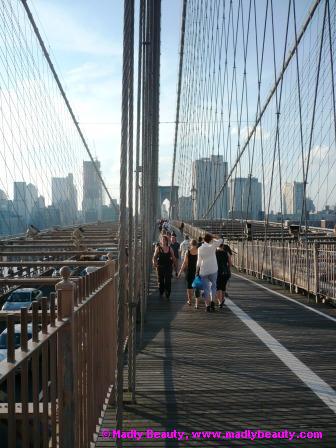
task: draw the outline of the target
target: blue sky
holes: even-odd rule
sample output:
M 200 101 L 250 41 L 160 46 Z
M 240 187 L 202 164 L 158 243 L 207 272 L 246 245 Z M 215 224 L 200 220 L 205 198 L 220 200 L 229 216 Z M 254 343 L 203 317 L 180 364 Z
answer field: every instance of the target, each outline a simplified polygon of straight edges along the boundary
M 30 4 L 55 64 L 75 113 L 94 155 L 100 160 L 105 180 L 113 197 L 119 198 L 119 160 L 120 138 L 121 84 L 123 12 L 123 0 L 117 0 L 56 0 L 30 0 Z M 160 143 L 159 176 L 161 185 L 170 184 L 174 126 L 173 122 L 175 118 L 176 108 L 176 88 L 178 64 L 181 0 L 162 0 L 162 41 L 161 54 Z M 277 0 L 273 2 L 275 8 L 277 64 L 277 71 L 282 61 L 288 1 Z M 270 36 L 266 39 L 265 62 L 262 95 L 262 104 L 274 81 L 271 41 Z M 296 0 L 298 31 L 313 0 Z M 255 55 L 251 53 L 248 57 L 248 70 L 254 84 L 257 78 L 253 76 Z M 254 110 L 257 102 L 252 87 L 248 99 L 250 111 Z M 264 12 L 258 15 L 258 26 L 262 29 L 264 18 Z M 263 12 L 265 0 L 257 0 L 258 10 Z M 293 45 L 293 31 L 291 29 L 288 47 Z M 241 60 L 237 66 L 243 66 Z M 270 29 L 268 24 L 267 33 Z
M 101 162 L 104 178 L 113 196 L 118 198 L 119 182 L 120 117 L 121 105 L 122 30 L 123 24 L 123 1 L 119 0 L 84 0 L 30 0 L 30 5 L 49 50 L 73 108 L 91 149 Z M 173 122 L 175 117 L 176 89 L 181 4 L 180 0 L 162 0 L 161 97 L 161 113 L 160 120 L 164 122 Z M 163 123 L 160 127 L 160 184 L 170 183 L 172 150 L 175 125 Z

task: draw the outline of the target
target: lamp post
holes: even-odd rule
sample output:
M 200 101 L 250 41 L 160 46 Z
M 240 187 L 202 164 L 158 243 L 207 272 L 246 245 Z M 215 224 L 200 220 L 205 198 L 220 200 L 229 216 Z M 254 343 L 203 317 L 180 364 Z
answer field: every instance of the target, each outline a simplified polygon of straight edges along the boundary
M 192 225 L 194 225 L 195 215 L 195 202 L 196 198 L 197 190 L 193 185 L 190 191 L 191 191 L 192 209 Z

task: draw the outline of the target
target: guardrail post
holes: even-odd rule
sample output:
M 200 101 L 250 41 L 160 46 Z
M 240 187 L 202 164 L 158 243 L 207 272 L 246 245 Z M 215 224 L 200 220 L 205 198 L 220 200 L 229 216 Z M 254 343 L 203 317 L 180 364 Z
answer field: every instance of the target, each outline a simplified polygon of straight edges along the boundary
M 291 250 L 291 246 L 289 242 L 288 244 L 288 249 L 289 271 L 289 285 L 290 291 L 292 294 L 292 263 Z
M 243 244 L 242 242 L 238 241 L 238 260 L 240 259 L 239 265 L 239 269 L 242 273 L 243 267 L 243 248 L 242 244 Z
M 58 374 L 58 390 L 59 438 L 59 448 L 77 447 L 75 433 L 76 435 L 76 423 L 75 390 L 76 390 L 74 381 L 76 368 L 75 358 L 74 329 L 74 298 L 75 284 L 69 280 L 70 275 L 70 271 L 69 267 L 62 267 L 60 273 L 62 280 L 55 285 L 57 296 L 58 320 L 68 319 L 68 321 L 59 333 L 58 340 L 57 366 Z
M 252 259 L 252 270 L 251 274 L 255 276 L 256 276 L 256 259 L 255 246 L 255 242 L 252 238 L 250 245 L 251 245 Z
M 270 248 L 270 260 L 271 274 L 271 278 L 270 280 L 273 285 L 274 282 L 273 277 L 274 277 L 273 260 L 272 243 L 272 241 L 269 242 Z
M 316 300 L 317 303 L 319 299 L 319 259 L 318 255 L 319 249 L 319 244 L 315 242 L 314 243 L 313 250 L 314 270 L 314 292 Z

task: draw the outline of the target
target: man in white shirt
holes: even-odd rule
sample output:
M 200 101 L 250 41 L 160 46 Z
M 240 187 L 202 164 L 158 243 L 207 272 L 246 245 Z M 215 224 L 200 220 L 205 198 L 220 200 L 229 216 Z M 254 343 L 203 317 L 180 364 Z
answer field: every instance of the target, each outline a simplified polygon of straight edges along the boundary
M 206 311 L 209 312 L 215 309 L 214 302 L 216 295 L 216 285 L 218 270 L 218 266 L 216 256 L 216 249 L 223 243 L 223 239 L 214 240 L 211 234 L 206 234 L 204 237 L 204 243 L 198 248 L 197 271 L 201 277 L 204 288 L 204 295 L 206 307 Z
M 188 252 L 190 242 L 189 237 L 190 236 L 186 235 L 184 240 L 183 241 L 180 245 L 180 251 L 181 259 L 183 262 L 186 252 L 187 254 L 187 250 Z

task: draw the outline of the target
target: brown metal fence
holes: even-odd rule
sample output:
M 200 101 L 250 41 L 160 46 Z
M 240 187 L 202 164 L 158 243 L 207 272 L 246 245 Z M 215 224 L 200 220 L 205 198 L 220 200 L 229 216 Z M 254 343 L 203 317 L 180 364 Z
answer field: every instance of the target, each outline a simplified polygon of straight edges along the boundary
M 266 242 L 260 241 L 247 241 L 231 242 L 230 244 L 235 253 L 233 255 L 233 264 L 238 269 L 253 275 L 273 281 L 282 282 L 289 285 L 290 289 L 303 290 L 316 296 L 336 301 L 336 241 L 326 243 L 316 242 L 294 241 L 287 242 L 272 241 Z
M 116 299 L 117 277 L 115 262 L 109 261 L 101 268 L 87 276 L 70 281 L 66 271 L 63 275 L 63 280 L 56 285 L 56 293 L 42 299 L 41 308 L 36 301 L 31 312 L 24 308 L 17 312 L 7 313 L 7 361 L 0 362 L 0 425 L 1 447 L 71 447 L 78 448 L 89 447 L 106 402 L 107 395 L 112 392 L 115 380 L 116 356 Z M 126 318 L 125 327 L 125 341 L 128 331 Z

